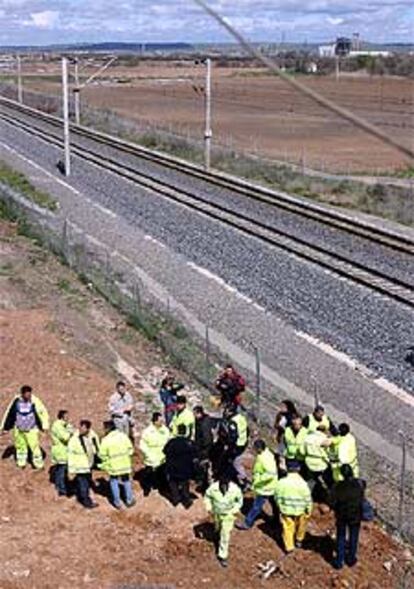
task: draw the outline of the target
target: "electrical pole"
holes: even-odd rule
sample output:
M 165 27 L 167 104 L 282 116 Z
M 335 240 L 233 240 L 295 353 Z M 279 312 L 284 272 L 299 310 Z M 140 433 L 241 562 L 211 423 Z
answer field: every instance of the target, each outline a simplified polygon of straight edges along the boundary
M 338 55 L 336 55 L 335 58 L 335 74 L 336 82 L 339 82 L 340 76 L 340 59 Z
M 75 86 L 73 90 L 74 94 L 75 117 L 75 121 L 78 126 L 80 123 L 80 99 L 79 76 L 79 63 L 77 58 L 75 58 L 74 63 L 74 70 Z
M 23 102 L 23 95 L 22 76 L 21 63 L 21 59 L 20 55 L 17 55 L 17 78 L 18 85 L 17 83 L 18 95 L 18 101 L 21 105 Z
M 67 58 L 62 58 L 62 78 L 63 100 L 63 118 L 64 140 L 64 173 L 66 177 L 70 176 L 70 151 L 69 118 L 69 102 L 68 79 L 68 62 Z
M 205 100 L 205 131 L 204 135 L 205 145 L 205 169 L 209 172 L 211 161 L 211 140 L 212 136 L 211 121 L 211 59 L 207 57 L 206 62 L 206 77 Z

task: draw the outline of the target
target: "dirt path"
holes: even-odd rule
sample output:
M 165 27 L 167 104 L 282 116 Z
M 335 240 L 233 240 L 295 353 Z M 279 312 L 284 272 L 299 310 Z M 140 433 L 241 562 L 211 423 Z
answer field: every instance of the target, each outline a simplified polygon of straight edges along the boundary
M 128 511 L 115 512 L 102 494 L 102 476 L 96 472 L 98 509 L 87 513 L 72 499 L 58 499 L 48 480 L 48 472 L 17 471 L 12 459 L 3 455 L 9 444 L 8 435 L 0 439 L 1 462 L 0 517 L 0 589 L 89 587 L 98 589 L 148 586 L 230 588 L 276 587 L 281 589 L 333 587 L 337 588 L 382 589 L 403 587 L 404 549 L 376 526 L 365 526 L 362 534 L 360 562 L 355 569 L 336 574 L 327 562 L 331 548 L 332 518 L 315 512 L 306 548 L 283 561 L 281 571 L 267 583 L 256 577 L 257 564 L 283 558 L 273 526 L 261 521 L 251 533 L 234 532 L 229 570 L 225 572 L 217 566 L 211 542 L 212 529 L 201 502 L 197 500 L 190 511 L 174 507 L 156 493 L 145 499 L 136 481 L 137 506 Z M 124 320 L 52 257 L 24 238 L 16 236 L 14 226 L 0 222 L 0 405 L 2 411 L 10 397 L 22 383 L 31 383 L 45 402 L 52 416 L 62 407 L 69 409 L 73 422 L 82 417 L 90 417 L 98 430 L 105 415 L 106 401 L 120 367 L 129 374 L 137 404 L 139 428 L 146 423 L 148 410 L 153 406 L 154 380 L 164 366 L 164 360 L 153 347 L 125 325 Z M 49 453 L 49 440 L 44 437 L 43 448 Z M 136 468 L 140 466 L 137 455 Z

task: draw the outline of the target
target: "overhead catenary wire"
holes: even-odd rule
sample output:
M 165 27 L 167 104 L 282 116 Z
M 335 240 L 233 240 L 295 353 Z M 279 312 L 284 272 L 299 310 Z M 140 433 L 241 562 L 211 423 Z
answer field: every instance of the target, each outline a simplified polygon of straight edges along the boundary
M 317 103 L 374 137 L 408 157 L 414 160 L 414 150 L 408 147 L 403 145 L 366 120 L 347 109 L 338 105 L 318 92 L 312 89 L 281 69 L 270 59 L 261 53 L 232 25 L 215 10 L 203 0 L 192 0 L 198 5 L 228 31 L 233 38 L 250 54 L 256 58 L 262 63 L 271 71 L 283 79 L 301 93 L 312 99 Z

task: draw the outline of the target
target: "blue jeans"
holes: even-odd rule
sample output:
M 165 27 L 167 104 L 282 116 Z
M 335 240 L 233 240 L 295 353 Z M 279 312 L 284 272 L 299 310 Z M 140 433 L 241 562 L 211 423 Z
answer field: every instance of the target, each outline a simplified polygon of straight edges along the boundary
M 252 527 L 254 522 L 261 513 L 265 503 L 269 501 L 272 507 L 273 515 L 276 516 L 277 508 L 275 500 L 273 496 L 274 495 L 268 496 L 257 495 L 254 500 L 253 504 L 250 510 L 246 516 L 245 521 L 246 526 Z
M 55 465 L 53 474 L 55 487 L 59 495 L 62 496 L 67 495 L 67 464 L 58 464 Z
M 357 563 L 357 553 L 360 528 L 360 524 L 355 524 L 353 525 L 342 522 L 337 522 L 337 541 L 336 548 L 337 556 L 334 564 L 336 569 L 342 568 L 345 561 L 350 567 Z M 346 554 L 347 542 L 346 544 L 347 530 L 349 535 L 348 550 Z
M 115 476 L 110 476 L 110 487 L 112 496 L 113 504 L 117 507 L 121 506 L 121 484 L 124 489 L 125 499 L 125 503 L 130 506 L 134 501 L 134 497 L 132 487 L 132 483 L 131 479 L 129 475 L 122 475 L 117 477 Z

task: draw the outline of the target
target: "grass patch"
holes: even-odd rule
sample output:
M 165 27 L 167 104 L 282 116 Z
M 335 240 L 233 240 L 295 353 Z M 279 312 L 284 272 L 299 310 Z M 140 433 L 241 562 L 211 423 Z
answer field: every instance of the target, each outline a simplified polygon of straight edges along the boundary
M 58 202 L 46 193 L 39 190 L 31 184 L 29 180 L 21 173 L 13 169 L 4 162 L 0 161 L 0 181 L 22 195 L 29 200 L 41 207 L 51 211 L 56 211 L 58 207 Z

